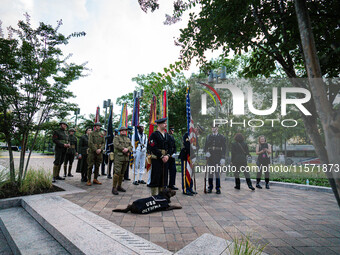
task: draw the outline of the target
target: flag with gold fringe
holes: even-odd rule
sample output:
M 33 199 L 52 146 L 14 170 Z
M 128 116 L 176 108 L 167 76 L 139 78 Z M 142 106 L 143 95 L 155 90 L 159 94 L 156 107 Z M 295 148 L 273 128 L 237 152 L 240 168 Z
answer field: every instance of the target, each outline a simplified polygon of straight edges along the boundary
M 96 110 L 96 113 L 94 123 L 100 122 L 100 107 L 98 106 Z M 92 129 L 95 130 L 95 127 Z
M 190 140 L 190 138 L 194 133 L 194 126 L 193 121 L 191 115 L 190 96 L 190 89 L 188 86 L 187 90 L 186 103 L 187 127 L 188 136 L 190 141 L 191 146 L 193 141 L 195 140 Z M 192 187 L 192 175 L 193 167 L 192 162 L 190 156 L 190 152 L 187 156 L 185 167 L 185 174 L 183 178 L 186 180 L 183 180 L 184 186 L 184 193 L 188 192 L 186 191 L 187 187 Z
M 120 121 L 119 128 L 122 126 L 128 127 L 128 114 L 127 103 L 123 103 L 120 117 Z

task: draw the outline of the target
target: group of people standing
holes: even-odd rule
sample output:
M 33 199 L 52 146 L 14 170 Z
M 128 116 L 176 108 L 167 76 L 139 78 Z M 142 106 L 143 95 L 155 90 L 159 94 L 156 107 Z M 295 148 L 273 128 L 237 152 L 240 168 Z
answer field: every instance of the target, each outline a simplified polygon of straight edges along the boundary
M 78 145 L 74 128 L 66 130 L 68 126 L 66 122 L 59 122 L 60 128 L 53 133 L 53 141 L 55 145 L 55 158 L 53 170 L 53 183 L 57 180 L 63 180 L 67 177 L 73 177 L 71 171 L 74 158 L 78 156 L 77 172 L 81 172 L 81 181 L 90 187 L 93 183 L 98 185 L 102 183 L 98 180 L 100 164 L 102 164 L 102 175 L 105 175 L 105 162 L 108 166 L 107 178 L 113 179 L 112 194 L 117 195 L 121 192 L 127 192 L 122 186 L 123 179 L 130 180 L 128 176 L 130 166 L 131 156 L 133 155 L 132 169 L 134 174 L 133 181 L 134 185 L 146 184 L 151 188 L 151 195 L 157 195 L 165 186 L 178 191 L 175 185 L 176 179 L 176 164 L 175 155 L 177 151 L 173 126 L 167 131 L 167 118 L 156 120 L 157 130 L 148 138 L 144 132 L 144 125 L 139 125 L 134 135 L 128 135 L 128 128 L 124 126 L 116 130 L 112 143 L 106 143 L 108 138 L 100 123 L 94 123 L 94 131 L 91 127 L 86 128 L 85 133 L 80 139 Z M 182 147 L 179 157 L 181 161 L 182 171 L 182 186 L 183 194 L 191 196 L 197 193 L 194 187 L 194 178 L 188 178 L 186 171 L 188 164 L 195 164 L 197 153 L 199 149 L 198 136 L 206 130 L 198 124 L 192 131 L 196 138 L 191 140 L 192 134 L 187 133 L 183 136 Z M 249 150 L 242 133 L 237 133 L 231 146 L 231 163 L 235 168 L 235 189 L 240 189 L 240 172 L 244 172 L 248 188 L 255 191 L 251 181 L 249 172 L 241 170 L 248 165 Z M 218 133 L 218 126 L 213 126 L 211 134 L 207 136 L 204 147 L 207 166 L 224 166 L 226 162 L 226 140 L 224 136 Z M 260 183 L 263 169 L 268 169 L 270 162 L 271 146 L 266 141 L 265 136 L 259 136 L 256 148 L 258 170 L 256 182 L 256 188 L 263 189 Z M 214 186 L 214 175 L 216 194 L 221 194 L 220 171 L 206 171 L 204 189 L 206 193 L 212 193 Z M 147 162 L 151 163 L 151 169 L 148 174 L 148 179 L 147 183 L 143 179 Z M 269 190 L 269 172 L 264 170 L 266 187 Z M 64 177 L 60 177 L 60 169 L 64 162 Z M 111 168 L 114 164 L 114 169 L 111 177 Z M 206 178 L 209 182 L 206 190 Z M 91 183 L 92 175 L 94 175 Z

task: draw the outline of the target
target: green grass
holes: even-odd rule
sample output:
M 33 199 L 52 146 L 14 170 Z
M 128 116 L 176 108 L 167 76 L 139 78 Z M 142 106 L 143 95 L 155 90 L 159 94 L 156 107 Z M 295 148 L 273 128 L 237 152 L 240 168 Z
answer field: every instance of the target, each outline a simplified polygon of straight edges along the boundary
M 9 173 L 4 170 L 0 171 L 0 198 L 7 198 L 12 197 L 29 195 L 45 193 L 57 191 L 62 190 L 52 185 L 51 179 L 52 179 L 51 173 L 46 172 L 42 169 L 36 170 L 30 169 L 27 173 L 26 178 L 22 182 L 20 186 L 18 182 L 11 182 L 9 177 Z
M 253 244 L 250 240 L 250 236 L 248 235 L 246 236 L 238 237 L 234 237 L 233 239 L 233 243 L 228 246 L 227 249 L 231 255 L 260 255 L 263 251 L 265 249 L 266 245 L 257 244 Z

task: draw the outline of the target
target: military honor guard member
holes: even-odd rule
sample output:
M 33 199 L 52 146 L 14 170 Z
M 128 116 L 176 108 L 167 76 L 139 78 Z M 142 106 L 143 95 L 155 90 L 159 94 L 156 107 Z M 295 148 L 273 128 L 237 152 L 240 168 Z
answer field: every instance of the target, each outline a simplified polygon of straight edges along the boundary
M 103 154 L 102 153 L 104 149 L 105 144 L 105 140 L 104 136 L 101 131 L 101 123 L 98 122 L 94 124 L 95 130 L 89 134 L 88 144 L 89 148 L 88 156 L 87 161 L 88 165 L 87 178 L 87 185 L 90 186 L 92 185 L 91 180 L 93 165 L 95 166 L 94 169 L 94 175 L 93 184 L 100 184 L 102 183 L 97 180 L 99 173 L 99 168 L 102 161 Z
M 226 140 L 224 136 L 218 133 L 218 126 L 212 126 L 212 134 L 207 137 L 204 149 L 205 153 L 206 151 L 207 165 L 215 167 L 215 173 L 210 170 L 208 177 L 208 182 L 209 184 L 207 193 L 211 193 L 213 189 L 213 179 L 214 173 L 216 177 L 216 192 L 217 194 L 221 194 L 220 187 L 220 173 L 217 169 L 218 164 L 219 165 L 225 165 L 226 144 Z
M 136 185 L 142 184 L 146 184 L 142 178 L 145 171 L 146 150 L 147 146 L 148 139 L 146 135 L 146 134 L 143 133 L 144 129 L 144 127 L 141 123 L 137 128 L 137 132 L 133 135 L 132 136 L 132 142 L 131 140 L 133 150 L 134 162 L 133 166 L 134 180 L 133 184 Z
M 170 135 L 166 132 L 167 122 L 166 124 L 167 118 L 163 118 L 155 121 L 157 125 L 157 130 L 150 135 L 147 150 L 151 152 L 152 169 L 151 174 L 151 181 L 149 185 L 151 188 L 151 195 L 158 195 L 160 191 L 162 191 L 167 184 L 168 161 L 172 153 L 170 145 Z
M 71 147 L 70 146 L 68 139 L 68 135 L 66 131 L 68 125 L 67 123 L 63 121 L 59 123 L 60 127 L 59 129 L 54 131 L 52 139 L 55 144 L 55 159 L 53 163 L 54 164 L 53 169 L 53 177 L 52 182 L 56 182 L 56 180 L 65 180 L 65 178 L 59 176 L 61 166 L 64 161 L 66 153 L 67 148 Z
M 104 150 L 103 153 L 103 158 L 101 166 L 101 175 L 105 176 L 106 175 L 105 171 L 105 167 L 108 163 L 108 154 L 106 150 Z M 107 141 L 106 142 L 107 138 L 107 131 L 106 129 L 102 129 L 102 132 L 104 136 L 105 141 L 105 145 Z
M 118 191 L 125 192 L 127 191 L 122 187 L 122 183 L 124 176 L 124 174 L 126 170 L 129 163 L 129 156 L 132 151 L 131 141 L 127 136 L 127 131 L 128 129 L 126 127 L 122 126 L 119 130 L 120 134 L 115 136 L 113 141 L 114 147 L 114 168 L 113 183 L 112 194 L 117 195 L 119 194 Z
M 85 134 L 80 138 L 79 142 L 78 153 L 79 151 L 78 158 L 78 162 L 77 169 L 81 174 L 81 181 L 83 182 L 87 182 L 87 174 L 88 166 L 87 162 L 88 152 L 88 143 L 89 135 L 92 131 L 93 130 L 89 127 L 87 127 L 85 131 Z M 79 166 L 79 171 L 78 169 Z
M 129 177 L 130 163 L 129 165 L 128 163 L 127 168 L 125 172 L 123 181 L 125 180 L 130 181 L 131 179 Z M 131 142 L 132 136 L 132 131 L 134 129 L 130 126 L 128 126 L 127 136 L 130 140 Z M 131 160 L 132 155 L 130 154 L 129 158 L 129 162 L 131 162 L 132 158 Z
M 78 154 L 77 143 L 77 139 L 75 135 L 74 135 L 76 131 L 74 128 L 70 128 L 68 132 L 69 132 L 69 142 L 70 146 L 71 147 L 67 148 L 64 162 L 64 177 L 66 177 L 66 175 L 69 177 L 73 177 L 72 173 L 71 175 L 72 166 L 75 156 L 79 155 Z M 68 172 L 67 174 L 67 167 L 67 166 L 69 163 Z

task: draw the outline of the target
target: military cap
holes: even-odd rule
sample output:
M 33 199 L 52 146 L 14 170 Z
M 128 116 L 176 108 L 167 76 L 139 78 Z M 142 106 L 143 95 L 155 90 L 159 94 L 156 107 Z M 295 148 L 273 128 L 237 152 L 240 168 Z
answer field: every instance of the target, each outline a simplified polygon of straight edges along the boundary
M 68 127 L 68 125 L 65 121 L 61 121 L 60 123 L 59 121 L 59 125 L 64 124 Z
M 119 132 L 120 131 L 128 130 L 128 128 L 124 126 L 122 126 L 119 128 Z
M 77 131 L 73 128 L 71 128 L 67 131 L 70 132 L 75 132 Z
M 99 122 L 97 122 L 93 125 L 96 126 L 100 126 L 101 128 L 102 124 Z
M 156 122 L 154 123 L 161 124 L 167 121 L 167 118 L 162 118 L 154 121 Z

